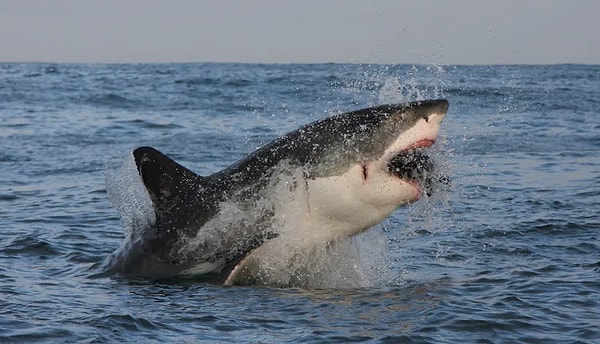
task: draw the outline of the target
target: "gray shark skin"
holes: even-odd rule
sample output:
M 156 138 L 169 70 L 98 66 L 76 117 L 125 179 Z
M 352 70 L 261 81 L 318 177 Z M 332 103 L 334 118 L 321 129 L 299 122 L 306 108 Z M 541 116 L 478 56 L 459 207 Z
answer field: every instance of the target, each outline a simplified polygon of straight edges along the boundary
M 155 222 L 127 238 L 122 247 L 109 256 L 105 264 L 105 272 L 155 279 L 192 276 L 196 279 L 213 283 L 236 284 L 267 284 L 276 282 L 261 279 L 261 270 L 267 257 L 287 243 L 294 242 L 292 250 L 277 258 L 285 260 L 308 251 L 316 245 L 325 245 L 360 233 L 385 219 L 398 207 L 417 200 L 423 192 L 430 192 L 433 182 L 430 176 L 434 165 L 425 152 L 436 140 L 440 124 L 448 109 L 447 99 L 437 99 L 378 106 L 336 115 L 311 123 L 278 138 L 225 169 L 208 176 L 199 176 L 150 146 L 133 150 L 136 167 L 154 208 Z M 282 231 L 282 220 L 287 230 Z

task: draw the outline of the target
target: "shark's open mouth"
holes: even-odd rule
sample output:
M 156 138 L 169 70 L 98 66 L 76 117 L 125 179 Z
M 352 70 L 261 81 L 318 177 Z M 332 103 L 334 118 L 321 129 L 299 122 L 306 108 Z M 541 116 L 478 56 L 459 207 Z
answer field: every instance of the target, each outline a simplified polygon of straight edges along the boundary
M 414 148 L 401 152 L 392 158 L 388 165 L 388 169 L 389 173 L 397 177 L 414 184 L 420 187 L 427 195 L 431 196 L 437 187 L 450 185 L 450 178 L 439 171 L 433 159 L 427 153 L 427 148 Z
M 389 172 L 393 175 L 405 180 L 412 181 L 422 184 L 426 181 L 427 177 L 430 176 L 434 169 L 434 165 L 431 158 L 425 153 L 424 149 L 421 148 L 417 149 L 412 149 L 404 151 L 393 157 L 388 165 Z

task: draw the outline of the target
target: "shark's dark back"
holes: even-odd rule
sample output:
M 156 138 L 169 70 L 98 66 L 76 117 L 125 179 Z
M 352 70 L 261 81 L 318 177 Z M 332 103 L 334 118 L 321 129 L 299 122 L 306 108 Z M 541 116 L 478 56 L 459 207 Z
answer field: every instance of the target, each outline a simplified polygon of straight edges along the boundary
M 266 145 L 217 174 L 220 179 L 232 178 L 239 182 L 253 183 L 268 173 L 283 160 L 296 167 L 300 166 L 304 167 L 306 176 L 309 177 L 326 162 L 342 157 L 347 153 L 355 154 L 354 150 L 350 151 L 350 146 L 355 145 L 356 141 L 365 140 L 369 133 L 383 121 L 388 114 L 382 113 L 378 116 L 373 116 L 372 112 L 358 112 L 340 114 L 308 124 L 299 129 L 282 136 Z
M 261 178 L 284 159 L 294 166 L 303 166 L 306 177 L 330 175 L 339 172 L 334 168 L 324 168 L 324 165 L 339 166 L 346 162 L 355 162 L 387 147 L 391 141 L 395 139 L 399 131 L 406 129 L 415 123 L 405 122 L 407 128 L 403 128 L 399 120 L 395 126 L 385 124 L 392 115 L 412 110 L 417 118 L 425 117 L 435 109 L 444 114 L 449 106 L 446 99 L 438 99 L 396 104 L 390 104 L 367 108 L 331 116 L 308 124 L 277 139 L 259 149 L 226 169 L 214 175 L 222 180 L 233 178 L 238 183 L 252 183 Z

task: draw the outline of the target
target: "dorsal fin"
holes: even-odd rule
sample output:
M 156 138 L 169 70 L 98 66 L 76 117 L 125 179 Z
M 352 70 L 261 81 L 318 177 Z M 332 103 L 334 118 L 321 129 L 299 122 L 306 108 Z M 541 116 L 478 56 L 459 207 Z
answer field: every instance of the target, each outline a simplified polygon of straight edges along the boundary
M 195 188 L 199 177 L 195 173 L 184 167 L 152 147 L 141 147 L 134 150 L 133 153 L 139 174 L 145 186 L 149 193 L 155 208 L 159 212 L 165 209 L 181 196 L 188 192 L 190 188 Z

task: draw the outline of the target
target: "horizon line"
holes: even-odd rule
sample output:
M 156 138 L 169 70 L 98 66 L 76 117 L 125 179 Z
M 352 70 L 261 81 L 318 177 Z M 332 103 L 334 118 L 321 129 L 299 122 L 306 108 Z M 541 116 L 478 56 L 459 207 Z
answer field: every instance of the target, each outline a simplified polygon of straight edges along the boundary
M 569 65 L 579 65 L 598 66 L 600 63 L 576 62 L 560 62 L 544 63 L 540 62 L 533 63 L 529 62 L 491 63 L 452 63 L 422 62 L 418 63 L 404 62 L 395 63 L 377 62 L 335 62 L 331 61 L 317 62 L 258 62 L 254 61 L 250 62 L 232 61 L 129 61 L 117 62 L 65 61 L 35 60 L 13 61 L 9 60 L 5 61 L 0 60 L 0 64 L 53 64 L 94 65 L 135 65 L 144 64 L 149 65 L 172 64 L 212 64 L 267 65 L 370 65 L 393 66 L 397 65 L 420 66 L 546 66 Z

